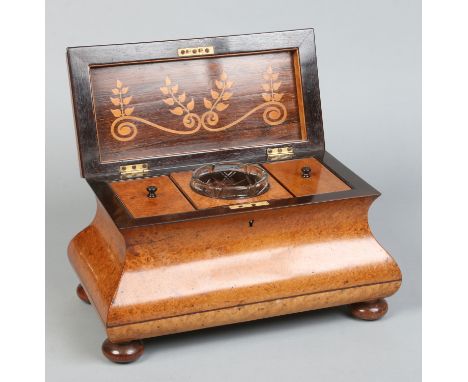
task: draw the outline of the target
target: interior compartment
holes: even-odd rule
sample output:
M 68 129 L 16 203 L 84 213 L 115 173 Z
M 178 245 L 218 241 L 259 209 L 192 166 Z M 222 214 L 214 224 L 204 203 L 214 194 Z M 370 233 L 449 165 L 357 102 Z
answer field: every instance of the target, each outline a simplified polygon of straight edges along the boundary
M 110 183 L 111 188 L 128 211 L 134 218 L 141 218 L 161 215 L 181 213 L 196 210 L 167 176 L 160 176 L 158 177 L 118 181 Z M 157 187 L 156 194 L 158 196 L 149 199 L 147 187 L 152 186 Z
M 192 176 L 192 171 L 173 172 L 168 176 L 151 177 L 139 179 L 118 181 L 109 183 L 120 201 L 134 218 L 140 218 L 175 214 L 198 210 L 249 203 L 254 203 L 312 195 L 316 195 L 351 190 L 351 188 L 317 160 L 313 158 L 304 158 L 261 164 L 269 173 L 269 187 L 268 191 L 256 197 L 233 199 L 222 199 L 202 195 L 196 192 L 191 188 L 190 183 Z M 156 198 L 149 198 L 147 189 L 150 185 L 157 187 Z M 304 178 L 302 170 L 305 166 L 310 168 L 310 178 Z
M 278 162 L 266 163 L 262 166 L 285 187 L 293 196 L 298 197 L 302 196 L 323 194 L 342 191 L 346 191 L 351 189 L 348 185 L 341 180 L 322 164 L 317 160 L 313 158 L 304 158 L 300 159 Z M 303 177 L 302 169 L 310 168 L 310 177 Z
M 270 186 L 268 191 L 256 197 L 251 198 L 231 199 L 230 200 L 213 198 L 198 194 L 190 186 L 190 182 L 192 175 L 192 171 L 185 171 L 183 172 L 176 172 L 170 174 L 171 179 L 175 182 L 182 191 L 191 201 L 197 209 L 201 209 L 247 203 L 252 203 L 271 200 L 291 198 L 293 196 L 277 181 L 271 177 L 269 178 Z

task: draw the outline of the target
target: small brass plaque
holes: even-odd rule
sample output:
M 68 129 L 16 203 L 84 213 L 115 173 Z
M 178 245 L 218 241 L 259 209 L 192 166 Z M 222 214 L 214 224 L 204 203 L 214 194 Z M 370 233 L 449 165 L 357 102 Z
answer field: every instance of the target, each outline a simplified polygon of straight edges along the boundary
M 182 57 L 186 57 L 203 55 L 207 55 L 214 54 L 214 47 L 212 46 L 206 46 L 204 47 L 182 48 L 178 49 L 178 56 Z
M 267 201 L 263 201 L 259 202 L 248 203 L 233 205 L 229 206 L 230 209 L 240 209 L 253 207 L 260 206 L 264 206 L 269 205 L 269 202 Z

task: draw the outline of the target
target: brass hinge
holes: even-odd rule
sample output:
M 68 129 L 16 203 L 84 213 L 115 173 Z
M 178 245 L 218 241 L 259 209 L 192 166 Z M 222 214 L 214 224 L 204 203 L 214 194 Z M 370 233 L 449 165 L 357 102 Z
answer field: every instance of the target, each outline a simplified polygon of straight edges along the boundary
M 269 205 L 269 202 L 267 201 L 262 201 L 258 202 L 248 203 L 234 205 L 230 205 L 229 208 L 232 209 L 237 209 L 248 208 L 252 207 Z
M 137 164 L 120 166 L 120 173 L 121 177 L 127 178 L 131 178 L 143 176 L 147 171 L 148 173 L 148 164 L 146 163 L 139 163 L 141 164 Z
M 270 161 L 274 161 L 288 159 L 292 158 L 294 155 L 294 148 L 291 146 L 287 146 L 283 147 L 273 148 L 268 148 L 267 151 L 267 159 Z
M 204 55 L 214 54 L 214 47 L 212 46 L 206 46 L 202 47 L 184 48 L 182 48 L 178 49 L 178 56 L 183 57 L 197 56 Z

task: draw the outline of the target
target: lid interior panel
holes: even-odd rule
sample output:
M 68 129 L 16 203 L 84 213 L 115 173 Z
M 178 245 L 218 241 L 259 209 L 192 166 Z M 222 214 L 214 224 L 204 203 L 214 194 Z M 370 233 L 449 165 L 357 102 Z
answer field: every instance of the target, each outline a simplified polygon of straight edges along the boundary
M 192 153 L 305 141 L 307 137 L 302 107 L 300 77 L 297 52 L 293 50 L 242 55 L 230 55 L 200 59 L 161 61 L 119 65 L 91 67 L 90 74 L 97 131 L 99 154 L 102 163 L 171 156 Z
M 143 164 L 155 175 L 222 161 L 233 161 L 258 163 L 267 159 L 267 149 L 273 147 L 293 146 L 296 157 L 314 156 L 321 157 L 324 153 L 324 140 L 314 36 L 312 28 L 290 31 L 123 44 L 118 44 L 68 48 L 67 53 L 74 114 L 82 175 L 88 179 L 120 177 L 120 166 Z M 184 57 L 178 52 L 196 47 L 209 47 L 207 55 Z

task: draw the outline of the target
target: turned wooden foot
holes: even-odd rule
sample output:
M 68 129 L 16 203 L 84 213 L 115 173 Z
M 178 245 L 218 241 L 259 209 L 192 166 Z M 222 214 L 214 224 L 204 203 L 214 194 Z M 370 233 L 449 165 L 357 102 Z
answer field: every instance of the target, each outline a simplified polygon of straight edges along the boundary
M 134 341 L 123 343 L 113 343 L 106 339 L 102 345 L 102 352 L 110 361 L 118 363 L 128 363 L 132 362 L 136 360 L 143 354 L 144 350 L 144 346 L 142 341 Z
M 88 304 L 90 304 L 90 301 L 84 289 L 81 284 L 78 284 L 76 291 L 77 294 L 80 299 L 84 302 Z
M 379 299 L 370 301 L 361 302 L 350 305 L 350 312 L 352 316 L 359 319 L 371 321 L 380 319 L 382 317 L 386 314 L 388 310 L 388 306 L 387 302 L 383 299 Z

